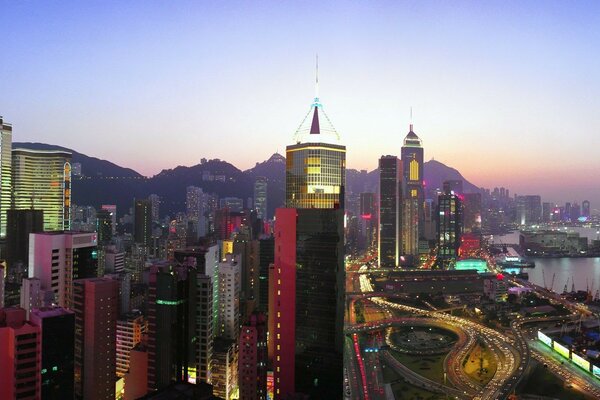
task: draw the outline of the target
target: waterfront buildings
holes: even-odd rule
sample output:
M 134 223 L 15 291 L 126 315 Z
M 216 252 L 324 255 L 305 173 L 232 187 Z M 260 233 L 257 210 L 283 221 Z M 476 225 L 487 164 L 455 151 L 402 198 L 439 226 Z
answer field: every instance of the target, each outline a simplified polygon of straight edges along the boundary
M 379 161 L 380 182 L 379 189 L 379 226 L 378 243 L 379 267 L 395 267 L 399 265 L 402 239 L 401 232 L 401 208 L 402 202 L 401 193 L 402 165 L 399 159 L 395 156 L 382 156 Z
M 542 218 L 542 210 L 541 197 L 538 195 L 527 195 L 525 196 L 517 196 L 516 199 L 517 223 L 521 225 L 527 225 L 540 223 Z M 570 214 L 570 211 L 567 213 Z
M 44 230 L 48 231 L 69 230 L 71 221 L 71 152 L 59 150 L 37 150 L 21 148 L 14 148 L 12 152 L 12 208 L 20 210 L 27 209 L 42 210 L 44 214 Z

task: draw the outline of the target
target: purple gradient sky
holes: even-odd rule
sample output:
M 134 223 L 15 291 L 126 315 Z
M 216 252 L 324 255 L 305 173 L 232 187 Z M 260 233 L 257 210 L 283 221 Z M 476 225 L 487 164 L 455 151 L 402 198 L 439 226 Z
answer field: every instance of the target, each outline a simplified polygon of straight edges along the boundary
M 177 165 L 194 165 L 203 157 L 225 159 L 245 169 L 289 144 L 313 97 L 314 55 L 320 53 L 320 99 L 348 148 L 348 167 L 374 169 L 379 155 L 400 152 L 401 140 L 408 129 L 410 105 L 414 108 L 415 130 L 424 141 L 427 159 L 434 158 L 460 170 L 470 181 L 486 187 L 505 186 L 520 194 L 540 193 L 547 201 L 600 200 L 600 3 L 596 2 L 227 2 L 28 2 L 0 1 L 2 16 L 0 78 L 0 114 L 14 126 L 14 141 L 38 141 L 62 145 L 127 166 L 149 175 Z

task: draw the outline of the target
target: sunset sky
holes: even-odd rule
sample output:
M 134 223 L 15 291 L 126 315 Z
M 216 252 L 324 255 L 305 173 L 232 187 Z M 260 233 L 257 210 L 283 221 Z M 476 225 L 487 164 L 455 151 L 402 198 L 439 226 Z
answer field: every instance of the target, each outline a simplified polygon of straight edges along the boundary
M 600 209 L 600 2 L 491 2 L 412 1 L 368 2 L 157 2 L 0 1 L 2 20 L 0 36 L 0 115 L 13 126 L 13 141 L 37 141 L 65 146 L 151 175 L 178 165 L 194 165 L 202 158 L 222 158 L 245 170 L 277 151 L 284 153 L 314 96 L 315 54 L 319 53 L 320 99 L 348 150 L 348 167 L 373 170 L 382 154 L 400 154 L 401 141 L 408 129 L 412 105 L 415 131 L 424 141 L 426 160 L 434 158 L 460 170 L 467 179 L 482 187 L 504 186 L 519 194 L 541 194 L 545 201 L 579 201 L 588 198 Z

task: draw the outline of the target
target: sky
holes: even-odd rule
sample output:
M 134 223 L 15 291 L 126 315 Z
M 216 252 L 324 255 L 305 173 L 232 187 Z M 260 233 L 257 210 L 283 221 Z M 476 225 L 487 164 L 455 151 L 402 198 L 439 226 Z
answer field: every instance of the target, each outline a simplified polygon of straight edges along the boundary
M 423 139 L 426 160 L 433 158 L 455 168 L 479 187 L 509 187 L 514 194 L 542 194 L 543 200 L 557 202 L 590 200 L 600 209 L 600 2 L 508 1 L 460 2 L 448 1 L 216 2 L 202 1 L 86 2 L 74 1 L 0 1 L 0 115 L 13 126 L 13 141 L 34 141 L 60 145 L 131 168 L 149 176 L 178 165 L 195 165 L 203 158 L 221 158 L 245 170 L 276 152 L 284 153 L 314 98 L 315 54 L 319 55 L 320 100 L 347 148 L 348 167 L 372 170 L 381 154 L 400 154 L 401 141 L 408 131 L 412 106 L 414 130 Z

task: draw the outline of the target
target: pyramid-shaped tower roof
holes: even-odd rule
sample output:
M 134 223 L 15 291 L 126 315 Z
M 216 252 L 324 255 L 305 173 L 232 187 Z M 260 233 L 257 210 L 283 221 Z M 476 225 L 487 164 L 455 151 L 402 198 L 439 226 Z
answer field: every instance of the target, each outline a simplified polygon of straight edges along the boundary
M 421 140 L 414 132 L 413 129 L 413 124 L 410 124 L 409 131 L 404 140 L 404 147 L 422 147 Z
M 320 142 L 336 144 L 339 142 L 339 135 L 333 126 L 329 118 L 325 112 L 321 103 L 320 102 L 318 97 L 316 97 L 311 105 L 309 110 L 295 133 L 294 138 L 297 143 L 308 142 Z

